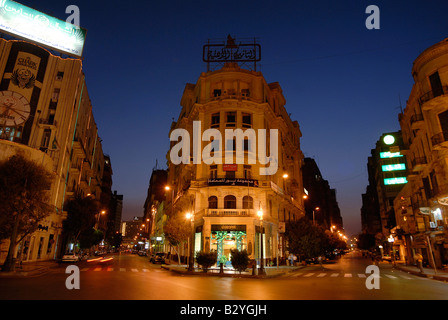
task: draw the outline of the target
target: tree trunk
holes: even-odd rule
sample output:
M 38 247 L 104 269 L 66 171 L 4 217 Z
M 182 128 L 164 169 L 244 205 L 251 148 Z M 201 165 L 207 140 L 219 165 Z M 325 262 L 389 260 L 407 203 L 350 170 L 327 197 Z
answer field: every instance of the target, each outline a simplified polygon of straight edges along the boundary
M 6 272 L 13 271 L 14 269 L 15 262 L 13 258 L 16 246 L 17 246 L 17 241 L 16 243 L 18 230 L 19 222 L 19 216 L 17 212 L 15 219 L 13 229 L 10 238 L 10 243 L 9 247 L 8 254 L 5 261 L 3 266 L 2 271 Z

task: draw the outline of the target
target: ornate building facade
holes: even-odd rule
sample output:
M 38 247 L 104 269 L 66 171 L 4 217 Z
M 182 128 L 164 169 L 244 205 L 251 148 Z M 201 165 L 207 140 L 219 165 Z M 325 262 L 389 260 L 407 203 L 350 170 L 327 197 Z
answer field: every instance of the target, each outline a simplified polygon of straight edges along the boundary
M 279 83 L 267 83 L 261 73 L 240 68 L 235 62 L 227 62 L 219 70 L 202 73 L 195 84 L 186 84 L 181 101 L 182 108 L 178 120 L 171 125 L 171 148 L 167 156 L 169 167 L 167 181 L 170 188 L 166 195 L 166 211 L 169 216 L 191 214 L 194 233 L 194 251 L 218 250 L 218 261 L 224 262 L 230 260 L 230 249 L 246 249 L 251 259 L 259 261 L 261 254 L 261 243 L 266 263 L 275 263 L 285 257 L 285 243 L 283 235 L 285 222 L 298 219 L 304 215 L 302 173 L 301 169 L 303 157 L 300 147 L 301 132 L 297 121 L 292 121 L 285 108 L 286 101 Z M 182 150 L 185 162 L 173 164 L 173 151 L 180 140 L 172 136 L 179 128 L 185 131 L 189 144 Z M 262 148 L 266 156 L 263 160 L 259 153 Z M 186 158 L 185 151 L 190 151 Z
M 84 196 L 93 196 L 100 200 L 104 164 L 105 164 L 101 141 L 92 111 L 92 106 L 87 90 L 85 77 L 82 71 L 82 63 L 81 59 L 62 58 L 37 45 L 22 41 L 0 39 L 0 157 L 2 161 L 14 154 L 21 153 L 27 157 L 45 166 L 47 170 L 53 173 L 54 179 L 50 191 L 53 210 L 48 217 L 41 221 L 38 231 L 26 237 L 17 247 L 17 257 L 24 261 L 55 259 L 61 252 L 61 242 L 62 222 L 66 216 L 63 207 L 66 200 L 78 193 Z M 6 240 L 1 246 L 0 261 L 4 260 L 9 245 Z
M 440 267 L 448 262 L 448 124 L 448 38 L 426 49 L 414 61 L 412 72 L 414 83 L 404 111 L 399 115 L 399 119 L 404 142 L 407 147 L 405 153 L 409 169 L 408 182 L 394 201 L 397 224 L 396 240 L 406 254 L 407 261 L 414 263 L 413 257 L 415 253 L 422 253 L 426 263 Z

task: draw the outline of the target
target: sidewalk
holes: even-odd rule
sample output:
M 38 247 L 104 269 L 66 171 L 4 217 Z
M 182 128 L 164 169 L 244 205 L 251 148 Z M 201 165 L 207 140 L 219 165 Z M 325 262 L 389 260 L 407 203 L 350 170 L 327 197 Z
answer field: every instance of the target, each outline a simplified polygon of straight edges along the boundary
M 233 277 L 256 278 L 270 278 L 280 276 L 292 271 L 297 270 L 303 268 L 303 266 L 282 266 L 264 267 L 266 275 L 258 275 L 258 269 L 255 270 L 255 276 L 252 269 L 248 269 L 240 274 L 237 270 L 224 268 L 224 272 L 222 275 L 219 268 L 210 268 L 207 273 L 204 273 L 202 269 L 195 268 L 192 272 L 188 271 L 188 265 L 167 264 L 163 264 L 161 267 L 166 270 L 171 271 L 175 273 L 187 275 L 209 276 L 222 277 Z
M 0 271 L 0 278 L 21 278 L 25 277 L 38 276 L 46 273 L 52 268 L 58 267 L 61 264 L 57 261 L 53 260 L 49 260 L 45 261 L 29 262 L 25 262 L 20 266 L 17 262 L 15 266 L 15 270 L 10 272 L 6 272 Z
M 446 281 L 448 281 L 448 271 L 446 270 L 441 270 L 439 269 L 435 270 L 432 268 L 423 268 L 423 273 L 421 273 L 420 269 L 416 266 L 410 265 L 406 265 L 403 263 L 395 263 L 395 268 L 399 269 L 399 270 L 407 272 L 411 274 L 423 277 L 431 278 L 435 280 Z

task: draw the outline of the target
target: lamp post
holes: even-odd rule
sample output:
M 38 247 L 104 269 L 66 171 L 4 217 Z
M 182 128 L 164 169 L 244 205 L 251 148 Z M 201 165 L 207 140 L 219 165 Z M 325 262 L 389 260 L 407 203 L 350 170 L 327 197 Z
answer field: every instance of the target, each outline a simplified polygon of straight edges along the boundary
M 194 271 L 194 258 L 193 256 L 194 252 L 193 248 L 194 240 L 194 214 L 190 213 L 187 213 L 186 216 L 187 219 L 190 220 L 191 226 L 191 233 L 189 243 L 189 256 L 188 271 Z
M 172 188 L 168 185 L 166 185 L 165 188 L 166 192 L 167 191 L 171 190 L 172 191 L 171 194 L 171 212 L 172 216 L 174 213 L 174 208 L 173 210 L 174 203 L 173 205 L 174 193 L 174 188 Z
M 262 207 L 260 207 L 257 213 L 260 219 L 260 228 L 261 226 L 260 235 L 260 264 L 259 275 L 265 275 L 264 263 L 263 250 L 263 212 L 261 208 Z
M 317 208 L 313 209 L 313 225 L 315 225 L 315 211 L 319 211 L 321 209 L 319 207 L 315 207 Z

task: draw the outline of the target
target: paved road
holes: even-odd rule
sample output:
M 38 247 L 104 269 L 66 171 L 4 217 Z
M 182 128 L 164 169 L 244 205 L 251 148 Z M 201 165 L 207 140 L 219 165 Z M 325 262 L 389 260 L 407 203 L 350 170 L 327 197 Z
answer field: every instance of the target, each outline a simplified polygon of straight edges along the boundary
M 322 270 L 319 266 L 312 266 L 274 278 L 264 279 L 188 276 L 176 274 L 162 269 L 159 265 L 150 264 L 147 258 L 134 255 L 119 255 L 109 265 L 78 263 L 80 274 L 80 289 L 67 290 L 65 283 L 68 276 L 64 267 L 51 270 L 47 275 L 21 279 L 0 279 L 0 299 L 17 300 L 21 299 L 96 300 L 241 300 L 354 300 L 384 300 L 397 299 L 401 300 L 414 299 L 436 300 L 448 298 L 448 283 L 415 276 L 394 269 L 389 265 L 380 265 L 379 289 L 367 289 L 366 282 L 370 274 L 366 274 L 367 260 L 354 256 L 345 257 L 334 264 L 326 264 Z

